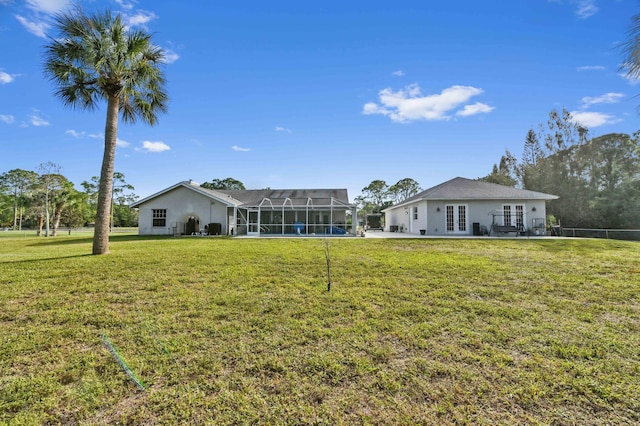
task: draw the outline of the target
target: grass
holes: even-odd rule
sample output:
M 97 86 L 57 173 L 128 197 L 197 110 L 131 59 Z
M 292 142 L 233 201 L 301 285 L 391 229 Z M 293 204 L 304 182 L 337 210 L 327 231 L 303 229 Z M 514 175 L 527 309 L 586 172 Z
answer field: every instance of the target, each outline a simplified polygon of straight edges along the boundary
M 2 237 L 0 245 L 0 423 L 13 424 L 439 424 L 637 424 L 640 420 L 640 246 L 636 243 L 607 240 L 538 240 L 330 239 L 332 291 L 328 292 L 324 239 L 145 238 L 128 235 L 112 236 L 111 255 L 90 257 L 91 237 L 67 235 L 55 238 Z M 128 377 L 103 342 L 104 334 L 146 388 L 143 392 Z

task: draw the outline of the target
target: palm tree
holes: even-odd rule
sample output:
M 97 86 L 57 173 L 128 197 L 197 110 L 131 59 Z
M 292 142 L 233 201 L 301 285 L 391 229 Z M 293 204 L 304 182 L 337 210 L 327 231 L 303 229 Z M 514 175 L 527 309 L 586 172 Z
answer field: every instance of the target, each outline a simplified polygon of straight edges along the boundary
M 144 31 L 131 29 L 126 26 L 119 14 L 114 16 L 108 10 L 101 14 L 85 14 L 79 6 L 67 12 L 63 12 L 55 16 L 56 27 L 60 34 L 45 47 L 45 73 L 57 87 L 56 94 L 67 107 L 95 110 L 99 101 L 107 100 L 107 109 L 104 152 L 100 178 L 95 231 L 93 242 L 93 254 L 104 254 L 109 252 L 109 227 L 118 121 L 119 114 L 124 122 L 133 123 L 140 120 L 151 125 L 157 124 L 157 112 L 166 112 L 167 96 L 164 89 L 165 78 L 160 66 L 165 59 L 163 50 L 151 43 L 151 35 Z
M 626 72 L 626 76 L 631 80 L 640 80 L 640 13 L 635 15 L 631 19 L 631 23 L 627 35 L 627 40 L 621 44 L 624 54 L 623 62 L 620 67 L 621 70 Z

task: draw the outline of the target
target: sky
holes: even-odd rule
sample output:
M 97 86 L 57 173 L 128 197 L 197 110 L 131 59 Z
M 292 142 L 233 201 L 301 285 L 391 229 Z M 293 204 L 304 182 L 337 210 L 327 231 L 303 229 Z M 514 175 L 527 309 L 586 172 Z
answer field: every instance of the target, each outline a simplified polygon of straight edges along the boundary
M 115 167 L 142 198 L 189 178 L 199 183 L 231 177 L 242 182 L 248 189 L 347 188 L 351 201 L 375 179 L 391 185 L 407 177 L 415 180 L 425 189 L 458 176 L 473 179 L 487 175 L 507 149 L 520 159 L 526 134 L 548 120 L 549 111 L 567 109 L 594 137 L 609 133 L 632 133 L 640 129 L 640 83 L 626 78 L 619 69 L 623 56 L 621 47 L 634 15 L 640 13 L 640 2 L 635 0 L 339 1 L 222 1 L 79 0 L 84 10 L 120 12 L 130 27 L 144 29 L 153 35 L 153 43 L 165 50 L 168 108 L 155 125 L 120 123 Z M 57 35 L 52 16 L 72 6 L 67 0 L 0 0 L 0 174 L 16 168 L 37 171 L 41 163 L 54 162 L 80 191 L 82 182 L 100 174 L 107 104 L 93 111 L 70 109 L 54 96 L 54 86 L 43 73 L 44 46 Z

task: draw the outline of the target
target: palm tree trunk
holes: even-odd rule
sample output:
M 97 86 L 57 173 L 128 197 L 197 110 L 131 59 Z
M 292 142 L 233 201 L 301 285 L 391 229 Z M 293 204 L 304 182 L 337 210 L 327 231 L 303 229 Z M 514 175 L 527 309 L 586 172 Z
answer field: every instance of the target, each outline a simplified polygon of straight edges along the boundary
M 105 144 L 98 193 L 97 211 L 92 254 L 96 255 L 109 253 L 109 228 L 111 204 L 113 181 L 118 122 L 119 100 L 117 96 L 109 96 L 108 103 L 105 131 Z

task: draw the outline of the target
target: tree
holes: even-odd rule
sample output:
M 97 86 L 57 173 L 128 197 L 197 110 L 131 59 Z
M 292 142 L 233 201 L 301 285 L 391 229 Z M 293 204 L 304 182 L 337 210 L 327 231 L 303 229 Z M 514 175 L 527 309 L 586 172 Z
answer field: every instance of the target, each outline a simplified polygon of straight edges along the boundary
M 395 184 L 391 185 L 388 190 L 388 194 L 393 198 L 394 202 L 399 203 L 416 194 L 421 191 L 421 189 L 418 182 L 413 179 L 409 178 L 404 178 L 399 181 Z
M 588 198 L 590 207 L 593 211 L 592 217 L 598 227 L 617 228 L 629 227 L 633 224 L 639 224 L 640 198 L 637 190 L 640 176 L 640 147 L 637 133 L 632 136 L 625 134 L 611 133 L 593 139 L 583 146 L 578 154 L 588 171 L 590 193 Z
M 110 221 L 110 226 L 112 230 L 116 221 L 116 217 L 133 216 L 129 213 L 123 215 L 123 209 L 132 210 L 127 206 L 138 199 L 137 195 L 126 192 L 135 190 L 134 186 L 126 182 L 124 174 L 120 172 L 114 171 L 113 175 L 112 198 L 112 203 Z M 83 187 L 89 203 L 91 207 L 95 207 L 99 190 L 99 177 L 93 176 L 90 181 L 83 181 L 81 184 Z M 125 224 L 118 220 L 118 226 L 130 226 L 130 220 L 127 220 Z M 137 223 L 137 219 L 134 221 Z
M 95 222 L 96 215 L 97 209 L 98 191 L 99 185 L 99 177 L 93 176 L 90 181 L 85 181 L 81 182 L 81 186 L 84 188 L 84 192 L 86 199 L 87 205 L 89 212 L 88 222 Z
M 60 224 L 69 228 L 74 228 L 83 226 L 89 222 L 93 221 L 94 216 L 92 216 L 91 206 L 88 201 L 88 195 L 75 189 L 70 195 L 66 204 L 60 214 Z
M 13 222 L 13 228 L 20 230 L 22 229 L 22 222 L 25 198 L 30 187 L 36 182 L 38 175 L 36 172 L 19 169 L 14 169 L 0 175 L 0 187 L 6 188 L 1 192 L 5 192 L 13 198 L 13 209 L 14 213 Z
M 56 178 L 59 188 L 59 190 L 54 193 L 52 198 L 53 208 L 53 229 L 52 236 L 56 236 L 60 225 L 63 213 L 68 209 L 68 207 L 78 201 L 80 193 L 75 189 L 72 183 L 63 176 L 58 175 L 54 177 Z
M 574 120 L 569 111 L 564 107 L 560 113 L 554 109 L 549 114 L 549 118 L 547 122 L 548 129 L 542 133 L 545 144 L 546 154 L 550 154 L 559 151 L 565 150 L 571 146 L 583 144 L 587 141 L 588 133 L 588 129 Z
M 164 61 L 164 51 L 151 43 L 151 35 L 144 31 L 129 28 L 119 14 L 115 16 L 108 10 L 101 14 L 85 14 L 79 6 L 72 10 L 55 15 L 55 25 L 60 34 L 45 47 L 45 73 L 57 87 L 55 94 L 67 106 L 89 110 L 95 109 L 99 101 L 107 101 L 104 150 L 100 178 L 95 229 L 92 253 L 95 255 L 109 253 L 109 228 L 118 122 L 119 114 L 125 123 L 135 123 L 138 119 L 153 126 L 157 121 L 157 113 L 166 111 L 167 96 L 164 89 L 165 78 L 160 66 Z
M 384 180 L 373 180 L 369 185 L 362 189 L 362 193 L 365 200 L 369 201 L 376 206 L 378 212 L 381 210 L 386 198 L 388 197 L 389 187 Z
M 36 184 L 36 186 L 43 197 L 44 201 L 44 224 L 46 227 L 46 231 L 45 236 L 48 237 L 50 233 L 50 200 L 53 194 L 62 188 L 64 178 L 59 174 L 60 170 L 60 166 L 52 162 L 41 163 L 38 169 L 40 175 Z
M 539 177 L 537 164 L 544 155 L 540 145 L 539 138 L 536 132 L 532 129 L 530 129 L 527 134 L 524 145 L 521 164 L 516 167 L 516 172 L 517 176 L 520 181 L 523 188 L 528 189 L 538 186 Z
M 242 182 L 230 177 L 225 179 L 219 180 L 221 179 L 214 179 L 210 182 L 206 182 L 200 185 L 201 187 L 209 189 L 234 190 L 245 190 L 246 188 Z
M 112 226 L 137 226 L 137 216 L 136 211 L 130 208 L 129 204 L 135 202 L 139 197 L 131 191 L 135 190 L 134 186 L 126 182 L 124 174 L 118 172 L 114 172 L 113 204 L 112 215 Z
M 491 174 L 477 180 L 508 186 L 516 186 L 517 182 L 516 176 L 517 166 L 517 160 L 507 149 L 501 159 L 499 165 L 494 164 Z
M 620 67 L 620 71 L 626 72 L 626 76 L 631 80 L 640 80 L 640 13 L 635 15 L 631 19 L 631 24 L 627 33 L 627 38 L 622 44 L 624 58 Z

